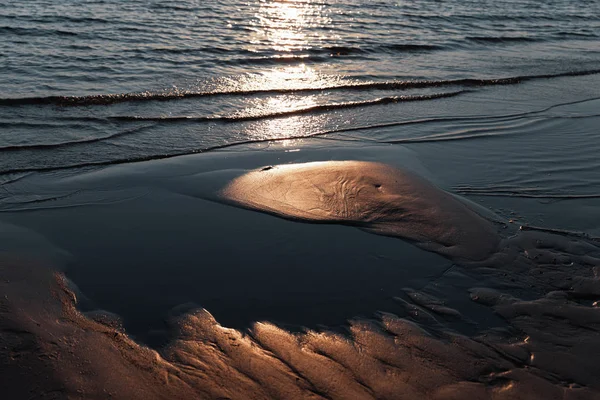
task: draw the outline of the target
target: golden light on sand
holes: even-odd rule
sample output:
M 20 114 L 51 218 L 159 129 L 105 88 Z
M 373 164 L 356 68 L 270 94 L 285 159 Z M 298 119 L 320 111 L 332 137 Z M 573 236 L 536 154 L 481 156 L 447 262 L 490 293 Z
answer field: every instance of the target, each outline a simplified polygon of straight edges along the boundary
M 355 226 L 372 233 L 406 239 L 426 249 L 453 258 L 464 260 L 485 260 L 497 247 L 499 238 L 493 226 L 456 198 L 408 171 L 399 170 L 385 164 L 357 161 L 327 161 L 271 166 L 248 172 L 232 181 L 222 192 L 223 198 L 236 205 L 298 221 L 338 223 Z

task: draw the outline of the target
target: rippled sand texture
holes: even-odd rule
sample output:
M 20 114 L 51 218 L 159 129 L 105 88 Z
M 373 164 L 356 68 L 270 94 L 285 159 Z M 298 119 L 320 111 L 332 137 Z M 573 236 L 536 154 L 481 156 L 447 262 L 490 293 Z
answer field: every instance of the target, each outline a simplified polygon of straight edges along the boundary
M 600 377 L 594 373 L 600 344 L 600 309 L 579 304 L 571 300 L 566 292 L 555 292 L 536 301 L 522 301 L 487 289 L 473 294 L 473 299 L 495 306 L 496 311 L 523 332 L 507 340 L 496 333 L 472 338 L 448 332 L 429 333 L 410 321 L 385 314 L 380 321 L 353 321 L 348 336 L 310 331 L 303 334 L 292 334 L 271 324 L 258 323 L 246 334 L 220 326 L 207 311 L 201 310 L 172 321 L 175 336 L 170 346 L 160 354 L 136 344 L 117 328 L 90 320 L 75 310 L 75 297 L 62 276 L 44 268 L 4 257 L 0 263 L 0 285 L 3 295 L 0 299 L 0 388 L 7 398 L 78 398 L 157 399 L 189 398 L 210 399 L 395 399 L 418 398 L 445 399 L 592 399 L 600 396 Z M 435 313 L 425 305 L 419 312 L 433 317 Z
M 500 240 L 492 224 L 451 195 L 435 187 L 425 180 L 411 173 L 378 163 L 353 161 L 334 161 L 273 166 L 250 172 L 236 179 L 223 190 L 224 198 L 238 205 L 288 218 L 312 222 L 323 222 L 340 223 L 356 226 L 367 231 L 383 235 L 398 237 L 412 241 L 425 248 L 453 258 L 479 260 L 487 258 L 496 248 Z

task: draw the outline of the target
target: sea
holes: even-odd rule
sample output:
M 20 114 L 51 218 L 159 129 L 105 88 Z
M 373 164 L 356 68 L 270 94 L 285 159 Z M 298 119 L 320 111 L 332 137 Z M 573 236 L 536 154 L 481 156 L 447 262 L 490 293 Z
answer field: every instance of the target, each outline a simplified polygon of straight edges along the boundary
M 463 112 L 449 111 L 440 98 L 458 105 L 466 95 L 479 96 L 482 104 L 492 88 L 515 92 L 526 83 L 549 86 L 561 78 L 600 74 L 600 3 L 596 0 L 483 0 L 361 1 L 357 0 L 223 1 L 104 0 L 26 1 L 2 0 L 0 7 L 0 179 L 8 180 L 25 173 L 134 162 L 208 151 L 244 143 L 290 140 L 319 136 L 385 142 L 437 139 L 416 128 L 444 118 L 496 118 L 495 125 L 456 132 L 458 124 L 438 126 L 441 140 L 506 133 L 525 123 L 541 129 L 550 121 L 537 114 L 534 122 L 513 114 L 535 112 L 582 98 L 572 95 L 576 88 L 532 95 L 532 88 L 523 89 L 533 100 L 530 107 L 493 106 L 481 114 L 463 107 Z M 402 125 L 392 134 L 380 128 Z M 600 97 L 598 87 L 583 86 Z M 429 114 L 413 111 L 416 103 Z

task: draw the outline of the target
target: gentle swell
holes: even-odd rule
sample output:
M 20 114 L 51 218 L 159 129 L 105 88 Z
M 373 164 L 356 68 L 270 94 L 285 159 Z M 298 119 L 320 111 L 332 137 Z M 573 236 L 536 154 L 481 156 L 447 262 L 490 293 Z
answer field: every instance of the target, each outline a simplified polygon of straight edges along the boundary
M 571 199 L 583 199 L 600 198 L 600 193 L 578 194 L 554 193 L 549 193 L 541 189 L 535 188 L 524 188 L 500 186 L 484 187 L 479 188 L 467 186 L 458 186 L 453 189 L 458 194 L 470 196 L 509 197 L 529 198 L 548 199 L 566 200 Z
M 511 36 L 469 36 L 465 37 L 466 41 L 474 43 L 489 44 L 502 44 L 523 43 L 544 42 L 550 39 L 587 38 L 595 38 L 599 36 L 593 33 L 567 32 L 564 31 L 558 32 L 552 37 Z
M 50 35 L 65 36 L 78 36 L 79 34 L 75 32 L 70 31 L 58 30 L 54 29 L 32 28 L 15 27 L 7 26 L 0 26 L 0 34 L 9 34 L 21 36 L 46 36 Z
M 307 56 L 357 55 L 385 52 L 417 52 L 443 50 L 445 46 L 424 44 L 382 44 L 382 45 L 348 46 L 325 46 L 292 51 L 280 52 L 259 52 L 265 56 L 260 58 L 279 58 Z M 150 52 L 164 54 L 215 54 L 220 55 L 233 53 L 230 49 L 217 46 L 198 46 L 200 47 L 178 48 L 167 48 L 133 49 L 127 51 L 132 52 L 139 53 Z M 239 55 L 248 56 L 256 55 L 257 53 L 252 51 L 243 50 L 236 50 L 235 54 Z
M 56 166 L 46 167 L 17 168 L 4 170 L 0 170 L 0 177 L 12 174 L 53 171 L 58 170 L 66 170 L 78 168 L 104 166 L 128 163 L 149 161 L 194 154 L 202 153 L 236 146 L 295 139 L 320 137 L 333 134 L 382 128 L 396 126 L 419 124 L 425 124 L 434 122 L 455 121 L 468 121 L 480 119 L 482 117 L 441 117 L 437 118 L 428 118 L 410 121 L 406 121 L 362 126 L 319 131 L 304 135 L 272 138 L 245 140 L 226 143 L 219 145 L 201 148 L 193 148 L 188 150 L 162 154 L 156 154 L 90 162 Z M 568 105 L 581 103 L 592 100 L 597 100 L 598 98 L 589 99 L 557 104 L 538 110 L 528 112 L 484 117 L 488 119 L 501 119 L 519 117 L 541 113 L 557 107 Z M 423 138 L 408 138 L 404 140 L 394 141 L 381 141 L 378 143 L 398 143 L 423 140 Z M 454 140 L 471 138 L 469 137 L 459 137 Z M 441 140 L 445 140 L 430 138 L 425 141 Z M 97 141 L 104 140 L 105 138 L 94 140 Z
M 467 36 L 465 39 L 468 41 L 479 43 L 510 43 L 529 42 L 533 42 L 542 41 L 543 39 L 533 37 L 519 36 Z
M 105 94 L 85 96 L 59 96 L 12 98 L 0 98 L 0 106 L 41 105 L 76 106 L 107 105 L 130 102 L 159 101 L 166 101 L 189 98 L 230 95 L 243 96 L 255 94 L 282 94 L 339 90 L 358 91 L 419 89 L 426 88 L 455 86 L 468 87 L 474 87 L 517 84 L 527 81 L 539 79 L 548 79 L 562 77 L 591 75 L 600 73 L 600 69 L 573 71 L 554 74 L 519 76 L 505 78 L 483 79 L 468 78 L 451 80 L 420 80 L 350 83 L 341 85 L 290 89 L 279 88 L 265 89 L 209 91 L 204 92 L 186 91 L 181 90 L 169 92 L 149 92 L 114 94 Z
M 145 125 L 145 126 L 124 130 L 111 135 L 86 139 L 54 143 L 48 143 L 25 145 L 15 145 L 0 147 L 0 152 L 7 152 L 29 150 L 39 150 L 61 148 L 93 143 L 137 133 L 147 128 L 152 125 Z
M 258 120 L 308 114 L 315 112 L 323 112 L 340 109 L 347 109 L 404 102 L 417 101 L 422 101 L 452 97 L 459 95 L 468 91 L 459 91 L 457 92 L 451 92 L 427 95 L 411 96 L 398 96 L 379 98 L 371 101 L 326 104 L 310 107 L 281 112 L 271 113 L 259 115 L 245 115 L 225 117 L 189 117 L 185 116 L 173 117 L 118 116 L 103 118 L 98 118 L 84 117 L 83 119 L 92 121 L 107 120 L 105 119 L 132 122 L 165 122 L 169 123 L 188 122 L 223 122 L 227 123 Z M 0 152 L 7 152 L 39 150 L 44 150 L 69 147 L 99 142 L 123 136 L 134 134 L 154 125 L 155 124 L 146 124 L 146 125 L 118 132 L 114 134 L 86 139 L 54 143 L 46 143 L 26 145 L 13 145 L 0 147 Z M 7 172 L 0 172 L 0 174 Z
M 428 95 L 400 96 L 393 96 L 364 101 L 326 104 L 272 113 L 252 115 L 238 115 L 219 117 L 194 117 L 186 116 L 164 117 L 123 116 L 107 117 L 110 119 L 121 121 L 142 121 L 165 122 L 188 122 L 192 121 L 197 122 L 234 122 L 249 121 L 283 117 L 342 109 L 348 109 L 379 105 L 416 101 L 422 101 L 453 97 L 468 92 L 467 90 L 453 92 L 439 93 Z

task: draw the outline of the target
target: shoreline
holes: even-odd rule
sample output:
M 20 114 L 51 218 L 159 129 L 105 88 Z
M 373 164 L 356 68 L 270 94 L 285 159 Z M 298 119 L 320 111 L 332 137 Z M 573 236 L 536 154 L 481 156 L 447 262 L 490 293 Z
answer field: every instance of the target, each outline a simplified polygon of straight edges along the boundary
M 72 170 L 33 174 L 2 185 L 11 194 L 2 198 L 0 220 L 1 252 L 38 255 L 38 263 L 6 257 L 0 263 L 5 299 L 1 299 L 3 360 L 0 369 L 10 377 L 1 389 L 16 394 L 29 378 L 46 396 L 101 396 L 105 389 L 118 398 L 163 398 L 182 396 L 205 398 L 323 398 L 423 396 L 442 399 L 463 398 L 466 394 L 483 398 L 595 398 L 600 392 L 600 380 L 592 373 L 599 349 L 600 246 L 586 237 L 555 232 L 518 231 L 520 223 L 599 235 L 600 208 L 596 198 L 553 199 L 559 193 L 594 194 L 597 186 L 594 134 L 600 116 L 592 114 L 593 100 L 516 121 L 477 121 L 465 127 L 445 123 L 418 129 L 451 133 L 458 129 L 524 131 L 518 136 L 500 134 L 489 139 L 416 144 L 368 143 L 314 139 L 249 145 L 195 155 L 81 171 Z M 338 160 L 374 161 L 412 172 L 455 195 L 463 194 L 503 222 L 494 225 L 503 240 L 497 254 L 481 264 L 462 265 L 396 238 L 374 235 L 346 225 L 300 223 L 222 204 L 215 193 L 234 177 L 263 166 Z M 72 285 L 46 267 L 53 259 Z M 374 132 L 383 139 L 397 126 Z M 500 95 L 482 109 L 503 103 Z M 73 295 L 77 296 L 82 314 L 74 308 Z M 155 351 L 137 343 L 153 344 Z M 532 193 L 543 197 L 518 197 Z

